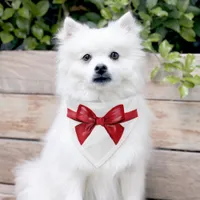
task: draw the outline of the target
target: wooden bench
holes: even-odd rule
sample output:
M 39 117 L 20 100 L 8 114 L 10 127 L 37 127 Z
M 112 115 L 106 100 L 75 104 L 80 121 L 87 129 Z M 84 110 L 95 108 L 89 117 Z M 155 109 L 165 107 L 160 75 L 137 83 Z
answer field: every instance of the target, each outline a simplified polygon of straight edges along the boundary
M 0 200 L 14 200 L 13 190 L 14 184 L 12 171 L 16 164 L 21 162 L 25 159 L 31 158 L 39 153 L 41 149 L 41 145 L 40 140 L 46 132 L 51 124 L 54 118 L 56 107 L 56 99 L 54 95 L 55 67 L 55 52 L 39 52 L 35 51 L 25 52 L 14 52 L 1 52 L 0 55 L 0 151 Z M 158 120 L 154 122 L 153 127 L 152 136 L 155 148 L 147 177 L 147 197 L 152 199 L 173 200 L 200 200 L 200 88 L 194 89 L 188 98 L 180 101 L 178 92 L 176 88 L 171 86 L 155 84 L 151 82 L 148 79 L 146 97 L 150 106 L 156 115 Z M 148 75 L 157 61 L 151 56 L 147 73 Z M 199 64 L 200 62 L 200 57 L 197 57 Z

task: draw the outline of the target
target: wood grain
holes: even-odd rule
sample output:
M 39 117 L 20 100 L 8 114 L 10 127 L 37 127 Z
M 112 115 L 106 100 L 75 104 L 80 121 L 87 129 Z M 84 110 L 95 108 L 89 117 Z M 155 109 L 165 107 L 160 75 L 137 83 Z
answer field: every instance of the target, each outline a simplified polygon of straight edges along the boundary
M 164 151 L 155 150 L 153 153 L 153 158 L 149 168 L 149 171 L 147 177 L 147 196 L 150 198 L 160 199 L 183 200 L 199 200 L 200 198 L 199 181 L 200 183 L 200 158 L 199 154 L 195 153 Z M 0 182 L 13 183 L 13 176 L 11 172 L 18 162 L 19 163 L 25 159 L 30 159 L 33 155 L 37 155 L 41 148 L 40 143 L 36 142 L 0 140 L 0 159 L 1 163 L 0 174 Z
M 1 139 L 0 142 L 0 167 L 1 165 L 0 172 L 0 183 L 9 183 L 9 184 L 14 182 L 14 169 L 16 165 L 21 163 L 26 159 L 30 159 L 34 156 L 38 155 L 38 154 L 40 151 L 41 147 L 41 143 L 36 142 L 18 141 L 3 139 Z
M 161 199 L 180 200 L 200 200 L 200 169 L 199 171 L 200 165 L 200 154 L 198 153 L 177 152 L 167 151 L 154 151 L 154 157 L 152 160 L 147 178 L 147 193 L 149 198 Z
M 56 99 L 54 96 L 36 95 L 14 95 L 0 94 L 0 115 L 5 117 L 0 117 L 0 137 L 28 138 L 36 139 L 40 139 L 48 129 L 51 125 L 55 116 L 56 110 Z
M 56 59 L 56 52 L 50 51 L 8 51 L 0 53 L 0 93 L 25 93 L 48 94 L 55 94 L 55 81 Z M 150 72 L 155 66 L 159 65 L 157 58 L 153 55 L 148 55 L 148 64 L 145 76 L 147 77 L 147 82 L 146 97 L 149 99 L 161 99 L 178 100 L 180 99 L 178 91 L 175 86 L 161 85 L 153 83 L 149 80 L 149 76 Z M 191 91 L 190 95 L 184 100 L 192 100 L 199 101 L 200 97 L 200 86 Z M 197 61 L 200 64 L 200 55 L 196 55 Z M 200 70 L 195 73 L 200 74 Z
M 48 130 L 55 116 L 58 102 L 54 96 L 42 95 L 24 95 L 2 94 L 0 96 L 0 116 L 4 116 L 0 118 L 0 137 L 4 138 L 41 139 Z M 186 150 L 200 150 L 200 103 L 196 102 L 176 102 L 162 101 L 148 100 L 149 104 L 157 118 L 153 123 L 152 135 L 154 144 L 155 147 Z
M 0 200 L 15 200 L 14 193 L 14 186 L 12 185 L 0 184 Z

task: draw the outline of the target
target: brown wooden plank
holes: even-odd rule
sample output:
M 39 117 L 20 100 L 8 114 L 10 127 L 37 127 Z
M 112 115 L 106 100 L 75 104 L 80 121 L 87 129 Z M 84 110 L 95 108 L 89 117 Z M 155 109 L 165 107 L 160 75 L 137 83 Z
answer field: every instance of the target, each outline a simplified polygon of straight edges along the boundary
M 9 183 L 7 184 L 13 183 L 14 178 L 13 173 L 15 167 L 17 163 L 21 163 L 25 160 L 23 159 L 30 159 L 34 156 L 35 156 L 40 152 L 41 148 L 41 143 L 35 142 L 19 141 L 2 139 L 0 141 L 0 167 L 1 165 L 0 172 L 0 183 Z
M 36 139 L 40 139 L 46 132 L 50 126 L 55 116 L 56 108 L 56 99 L 54 96 L 42 95 L 16 95 L 0 94 L 0 112 L 1 116 L 5 116 L 0 118 L 0 137 L 28 138 Z
M 56 52 L 50 51 L 4 51 L 0 53 L 0 93 L 30 93 L 47 94 L 51 94 L 55 93 L 55 80 L 56 58 Z M 150 99 L 170 99 L 175 100 L 180 99 L 179 94 L 176 87 L 173 86 L 161 85 L 153 83 L 149 80 L 149 75 L 151 70 L 159 63 L 156 57 L 150 54 L 146 74 L 147 80 L 147 84 L 146 97 Z M 200 100 L 200 87 L 193 89 L 189 96 L 184 100 Z M 200 55 L 196 54 L 197 62 L 200 63 Z M 200 73 L 200 70 L 196 72 L 196 73 Z
M 14 200 L 17 199 L 13 196 L 15 195 L 3 194 L 0 193 L 0 200 Z
M 15 200 L 14 193 L 14 186 L 12 185 L 0 184 L 0 200 Z
M 198 153 L 177 152 L 167 151 L 155 151 L 154 156 L 151 163 L 147 179 L 147 193 L 149 198 L 163 199 L 182 200 L 200 200 L 200 169 L 199 171 L 200 165 L 200 154 Z
M 150 166 L 147 178 L 147 193 L 149 198 L 161 199 L 182 200 L 199 200 L 200 198 L 199 181 L 200 183 L 200 154 L 195 153 L 164 151 L 154 150 L 153 157 Z M 12 171 L 16 164 L 20 162 L 24 159 L 27 159 L 37 154 L 41 150 L 41 146 L 39 143 L 35 142 L 3 140 L 0 140 L 0 166 L 1 164 L 0 173 L 0 182 L 13 183 L 13 178 Z
M 56 99 L 54 96 L 42 95 L 22 95 L 0 94 L 0 116 L 4 116 L 0 118 L 0 137 L 9 138 L 19 138 L 40 139 L 46 133 L 54 119 L 56 111 Z M 160 101 L 150 100 L 149 104 L 157 118 L 153 123 L 152 135 L 155 147 L 188 150 L 200 150 L 200 103 L 196 102 L 178 102 Z

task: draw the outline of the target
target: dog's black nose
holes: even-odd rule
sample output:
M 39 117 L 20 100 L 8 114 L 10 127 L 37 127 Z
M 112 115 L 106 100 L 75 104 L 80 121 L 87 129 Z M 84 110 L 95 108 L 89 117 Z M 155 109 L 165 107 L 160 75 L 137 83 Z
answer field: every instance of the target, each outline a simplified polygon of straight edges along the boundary
M 95 72 L 100 75 L 102 75 L 107 72 L 107 66 L 103 64 L 100 64 L 95 67 Z

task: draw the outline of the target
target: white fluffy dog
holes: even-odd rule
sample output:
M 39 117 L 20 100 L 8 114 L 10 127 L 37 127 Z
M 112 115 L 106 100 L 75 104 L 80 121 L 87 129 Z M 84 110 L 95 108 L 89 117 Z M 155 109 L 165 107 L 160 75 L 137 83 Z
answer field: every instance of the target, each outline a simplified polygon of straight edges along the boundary
M 38 158 L 27 162 L 16 169 L 16 192 L 17 200 L 122 200 L 140 200 L 144 199 L 145 183 L 145 176 L 148 158 L 151 151 L 151 143 L 148 135 L 151 115 L 142 94 L 144 87 L 144 79 L 142 69 L 142 65 L 144 65 L 145 53 L 142 51 L 141 40 L 139 36 L 140 27 L 135 21 L 130 13 L 128 12 L 118 20 L 109 24 L 108 27 L 100 29 L 92 29 L 84 25 L 79 24 L 69 17 L 65 19 L 63 27 L 57 35 L 59 41 L 58 56 L 57 85 L 57 89 L 61 97 L 61 104 L 54 123 L 48 133 L 45 140 L 45 144 L 41 154 Z M 96 167 L 81 153 L 71 138 L 69 123 L 67 123 L 66 113 L 68 108 L 67 99 L 70 98 L 80 102 L 103 103 L 119 101 L 132 97 L 137 100 L 137 109 L 139 109 L 139 115 L 133 130 L 126 139 L 104 163 Z

